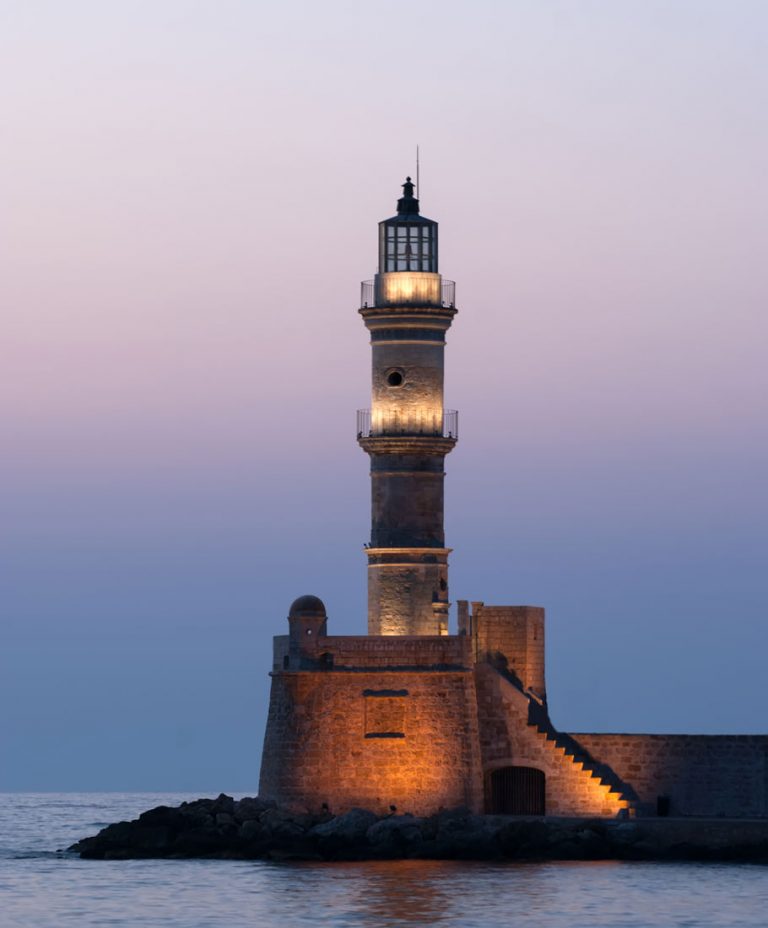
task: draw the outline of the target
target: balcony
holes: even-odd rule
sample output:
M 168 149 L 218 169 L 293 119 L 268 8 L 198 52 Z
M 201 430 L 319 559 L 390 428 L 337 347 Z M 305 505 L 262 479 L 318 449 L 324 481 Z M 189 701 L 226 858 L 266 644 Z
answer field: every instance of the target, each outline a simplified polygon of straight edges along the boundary
M 421 436 L 447 438 L 456 441 L 458 437 L 458 411 L 445 409 L 441 410 L 422 408 L 413 408 L 398 411 L 361 409 L 357 411 L 357 438 L 412 436 Z
M 378 280 L 368 280 L 361 282 L 361 309 L 399 306 L 455 308 L 455 282 L 442 278 L 435 274 L 421 274 L 405 272 L 378 275 Z

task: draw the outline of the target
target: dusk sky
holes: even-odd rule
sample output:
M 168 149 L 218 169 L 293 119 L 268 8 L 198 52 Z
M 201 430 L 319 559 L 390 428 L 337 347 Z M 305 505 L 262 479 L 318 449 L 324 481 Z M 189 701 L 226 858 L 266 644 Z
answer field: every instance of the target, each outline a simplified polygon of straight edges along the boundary
M 0 346 L 3 370 L 0 398 L 0 790 L 257 790 L 273 635 L 286 633 L 288 606 L 298 594 L 316 593 L 328 606 L 330 633 L 365 634 L 369 463 L 355 443 L 355 410 L 369 403 L 370 347 L 358 310 L 359 282 L 375 273 L 377 221 L 390 216 L 420 144 L 422 212 L 440 222 L 440 270 L 456 283 L 458 315 L 448 337 L 446 404 L 460 411 L 460 444 L 447 460 L 446 519 L 451 599 L 546 606 L 549 703 L 553 722 L 564 731 L 768 732 L 768 247 L 768 5 L 762 0 L 524 0 L 372 4 L 343 2 L 0 0 Z

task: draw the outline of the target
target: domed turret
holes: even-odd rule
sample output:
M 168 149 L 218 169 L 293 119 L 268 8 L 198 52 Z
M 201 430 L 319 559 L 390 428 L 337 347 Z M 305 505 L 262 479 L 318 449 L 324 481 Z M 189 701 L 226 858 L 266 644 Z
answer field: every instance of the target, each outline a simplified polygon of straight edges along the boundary
M 325 606 L 321 599 L 313 595 L 303 595 L 295 600 L 291 605 L 288 615 L 290 647 L 291 652 L 315 650 L 317 639 L 325 636 L 327 632 L 327 615 Z
M 303 595 L 295 600 L 291 605 L 289 612 L 289 617 L 297 617 L 305 615 L 319 615 L 326 616 L 326 609 L 324 604 L 321 599 L 313 595 Z

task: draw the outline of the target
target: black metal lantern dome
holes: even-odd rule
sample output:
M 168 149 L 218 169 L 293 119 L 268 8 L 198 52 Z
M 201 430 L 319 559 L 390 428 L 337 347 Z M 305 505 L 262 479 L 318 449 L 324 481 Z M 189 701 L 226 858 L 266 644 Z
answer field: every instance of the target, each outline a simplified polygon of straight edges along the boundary
M 414 195 L 414 184 L 409 176 L 403 186 L 403 196 L 398 200 L 397 215 L 379 223 L 379 273 L 404 272 L 438 273 L 438 223 L 419 214 L 419 201 Z

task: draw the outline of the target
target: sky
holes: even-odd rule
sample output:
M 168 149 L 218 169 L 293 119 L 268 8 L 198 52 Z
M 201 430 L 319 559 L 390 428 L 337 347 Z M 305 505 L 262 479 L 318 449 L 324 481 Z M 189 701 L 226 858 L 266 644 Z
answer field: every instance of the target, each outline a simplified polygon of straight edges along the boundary
M 446 519 L 451 598 L 546 607 L 549 711 L 562 731 L 765 733 L 768 723 L 765 656 L 768 651 L 768 257 L 766 251 L 768 131 L 768 6 L 761 0 L 488 0 L 377 4 L 344 2 L 0 0 L 0 522 L 0 790 L 256 790 L 268 695 L 272 636 L 285 633 L 290 601 L 308 592 L 326 601 L 330 633 L 365 634 L 369 463 L 355 443 L 355 410 L 369 401 L 370 349 L 358 310 L 359 281 L 374 276 L 377 222 L 390 215 L 420 145 L 422 211 L 440 222 L 441 272 L 456 283 L 458 312 L 446 348 L 446 405 L 460 410 L 460 444 L 447 460 Z

